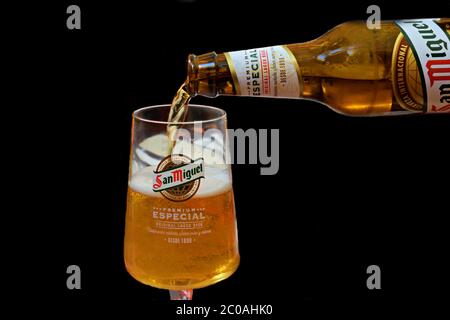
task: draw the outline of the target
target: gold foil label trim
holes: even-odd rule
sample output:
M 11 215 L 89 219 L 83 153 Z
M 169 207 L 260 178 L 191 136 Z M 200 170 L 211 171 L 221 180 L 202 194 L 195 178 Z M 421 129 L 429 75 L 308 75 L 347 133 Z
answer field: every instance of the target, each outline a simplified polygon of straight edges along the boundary
M 230 71 L 233 81 L 233 85 L 236 92 L 236 95 L 241 95 L 240 85 L 239 82 L 234 65 L 229 53 L 227 52 L 228 53 L 224 53 L 227 63 L 229 67 Z

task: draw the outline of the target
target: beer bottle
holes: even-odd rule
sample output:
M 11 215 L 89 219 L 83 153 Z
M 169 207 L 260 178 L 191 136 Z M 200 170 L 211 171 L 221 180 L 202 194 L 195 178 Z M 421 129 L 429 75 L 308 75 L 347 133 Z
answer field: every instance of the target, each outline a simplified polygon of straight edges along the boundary
M 341 24 L 315 40 L 303 43 L 275 46 L 216 54 L 212 52 L 196 56 L 192 54 L 188 57 L 188 75 L 185 88 L 191 96 L 200 95 L 210 97 L 221 95 L 229 95 L 307 99 L 322 102 L 335 111 L 347 115 L 364 116 L 392 115 L 397 114 L 450 112 L 450 18 L 383 21 L 379 29 L 369 29 L 365 22 L 354 21 Z

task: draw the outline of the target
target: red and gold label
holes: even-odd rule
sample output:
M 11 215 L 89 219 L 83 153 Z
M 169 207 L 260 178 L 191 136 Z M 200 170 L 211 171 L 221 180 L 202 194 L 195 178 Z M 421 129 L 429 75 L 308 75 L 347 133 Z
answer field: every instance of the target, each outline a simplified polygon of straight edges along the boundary
M 394 95 L 398 104 L 402 109 L 414 112 L 450 112 L 450 28 L 449 24 L 440 24 L 438 20 L 426 19 L 406 20 L 396 21 L 397 25 L 401 30 L 394 47 L 392 58 L 392 79 Z

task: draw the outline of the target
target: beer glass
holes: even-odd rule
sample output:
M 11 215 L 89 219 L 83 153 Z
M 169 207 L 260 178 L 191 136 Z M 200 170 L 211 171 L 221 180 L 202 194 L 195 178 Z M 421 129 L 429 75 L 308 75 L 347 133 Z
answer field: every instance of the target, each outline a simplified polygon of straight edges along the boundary
M 237 231 L 231 173 L 231 169 L 228 161 L 227 124 L 226 113 L 221 109 L 200 105 L 190 105 L 188 115 L 184 122 L 171 123 L 167 122 L 170 105 L 159 105 L 142 108 L 133 113 L 132 134 L 128 189 L 124 249 L 124 258 L 127 271 L 137 280 L 153 287 L 171 290 L 171 299 L 189 300 L 192 296 L 192 289 L 208 286 L 227 278 L 237 269 L 239 262 Z M 167 135 L 169 127 L 174 134 Z

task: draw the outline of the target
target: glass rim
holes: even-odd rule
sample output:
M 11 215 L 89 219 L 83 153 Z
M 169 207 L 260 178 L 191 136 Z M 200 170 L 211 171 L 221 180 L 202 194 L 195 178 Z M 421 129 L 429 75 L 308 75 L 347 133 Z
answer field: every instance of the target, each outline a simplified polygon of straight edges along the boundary
M 166 121 L 147 119 L 137 114 L 146 110 L 154 109 L 163 107 L 167 108 L 170 107 L 170 104 L 161 104 L 159 105 L 153 105 L 140 108 L 132 112 L 133 119 L 149 123 L 170 125 L 168 124 L 183 125 L 191 125 L 201 123 L 205 123 L 216 122 L 220 120 L 226 119 L 227 114 L 224 110 L 216 107 L 206 105 L 194 104 L 189 104 L 189 108 L 194 107 L 198 107 L 204 109 L 208 109 L 216 111 L 220 113 L 220 115 L 216 117 L 210 119 L 190 121 L 183 121 L 185 122 L 176 121 L 172 122 Z

